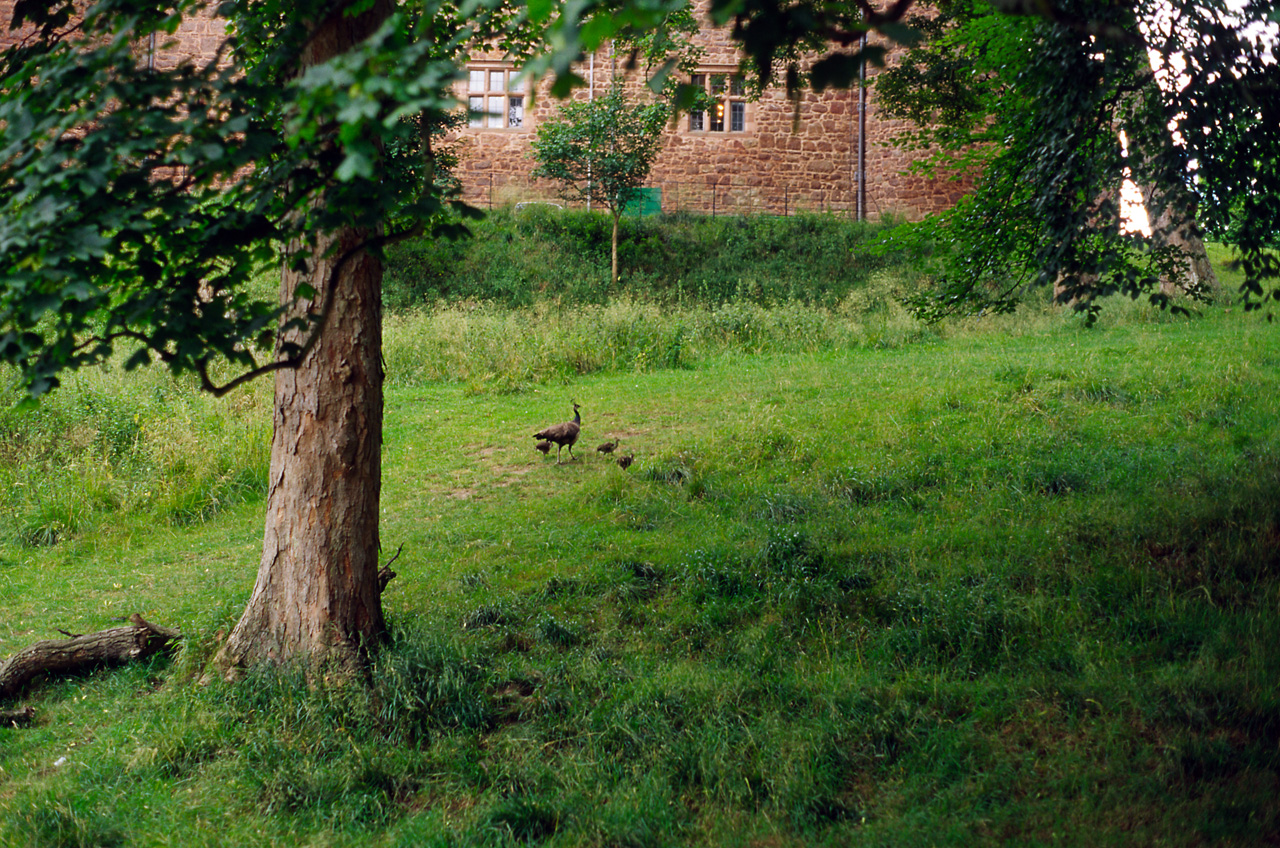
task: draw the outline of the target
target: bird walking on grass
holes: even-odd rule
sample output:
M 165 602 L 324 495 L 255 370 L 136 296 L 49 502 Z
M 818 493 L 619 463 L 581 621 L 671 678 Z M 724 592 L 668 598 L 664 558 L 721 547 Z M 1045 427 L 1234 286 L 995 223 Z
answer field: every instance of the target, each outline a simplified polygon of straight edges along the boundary
M 614 441 L 601 444 L 597 447 L 597 451 L 605 455 L 612 454 L 619 444 L 620 440 L 616 439 Z
M 535 448 L 545 455 L 549 453 L 551 442 L 546 440 L 543 440 L 536 443 Z
M 633 452 L 630 452 L 626 455 L 620 456 L 616 461 L 620 468 L 624 470 L 628 469 L 632 463 L 634 458 Z
M 580 432 L 581 418 L 578 404 L 574 403 L 574 417 L 572 421 L 563 422 L 546 428 L 534 434 L 534 438 L 548 441 L 557 445 L 557 462 L 560 463 L 561 450 L 568 446 L 571 459 L 573 459 L 572 447 L 576 442 Z

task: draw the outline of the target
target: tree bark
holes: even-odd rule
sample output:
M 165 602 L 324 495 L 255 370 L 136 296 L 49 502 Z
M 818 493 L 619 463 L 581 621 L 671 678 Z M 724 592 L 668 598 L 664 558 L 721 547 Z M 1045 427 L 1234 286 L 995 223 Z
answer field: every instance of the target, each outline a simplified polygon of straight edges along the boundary
M 611 262 L 611 285 L 617 286 L 618 281 L 618 249 L 620 209 L 613 209 L 612 214 Z
M 1220 285 L 1208 259 L 1202 235 L 1194 216 L 1195 201 L 1186 188 L 1179 185 L 1170 191 L 1162 191 L 1152 184 L 1142 187 L 1143 202 L 1149 216 L 1152 242 L 1157 248 L 1167 246 L 1177 249 L 1183 260 L 1180 274 L 1176 277 L 1162 277 L 1160 281 L 1161 292 L 1167 296 L 1197 291 L 1208 292 L 1217 291 Z
M 63 640 L 47 640 L 36 642 L 0 663 L 0 698 L 14 697 L 29 683 L 41 674 L 76 672 L 103 665 L 120 664 L 148 657 L 165 649 L 180 636 L 178 631 L 153 625 L 134 613 L 129 625 L 71 637 Z M 5 723 L 16 722 L 23 716 L 30 719 L 28 710 L 1 714 Z
M 337 258 L 366 242 L 373 233 L 348 228 L 320 241 L 304 275 L 286 270 L 282 276 L 281 301 L 288 302 L 298 284 L 305 281 L 315 289 L 315 301 L 298 303 L 284 320 L 318 307 L 334 286 L 332 308 L 319 338 L 298 368 L 276 371 L 274 426 L 263 548 L 256 584 L 245 611 L 215 661 L 226 674 L 238 666 L 298 659 L 313 663 L 356 661 L 385 635 L 378 564 L 381 439 L 383 409 L 381 351 L 381 262 L 366 253 L 358 253 L 331 281 L 330 276 Z M 344 53 L 372 33 L 391 13 L 391 3 L 382 0 L 354 20 L 336 12 L 319 25 L 304 56 L 303 69 Z
M 1149 221 L 1152 245 L 1157 249 L 1171 247 L 1178 251 L 1182 265 L 1175 277 L 1162 276 L 1159 284 L 1164 295 L 1216 292 L 1220 285 L 1208 259 L 1201 231 L 1196 219 L 1198 200 L 1184 182 L 1186 177 L 1185 164 L 1172 173 L 1167 164 L 1157 168 L 1152 152 L 1139 144 L 1135 171 Z M 1142 127 L 1131 127 L 1131 135 L 1146 134 L 1167 154 L 1175 143 L 1167 126 L 1155 126 L 1149 117 L 1142 121 Z M 1158 100 L 1163 99 L 1153 70 L 1149 63 L 1144 62 L 1139 65 L 1138 75 L 1139 95 Z M 1176 162 L 1183 162 L 1180 157 L 1167 157 Z

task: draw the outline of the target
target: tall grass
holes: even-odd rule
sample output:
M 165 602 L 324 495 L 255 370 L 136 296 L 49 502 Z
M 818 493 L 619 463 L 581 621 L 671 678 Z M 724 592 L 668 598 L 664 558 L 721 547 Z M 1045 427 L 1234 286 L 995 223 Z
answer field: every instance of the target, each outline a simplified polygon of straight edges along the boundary
M 935 332 L 917 324 L 891 303 L 867 310 L 843 303 L 834 308 L 808 307 L 797 303 L 768 308 L 745 300 L 710 306 L 667 307 L 627 298 L 600 305 L 541 304 L 535 307 L 510 309 L 491 304 L 456 304 L 390 316 L 385 324 L 384 343 L 389 381 L 410 386 L 440 381 L 465 383 L 474 391 L 520 391 L 586 374 L 692 368 L 725 353 L 810 353 L 823 351 L 894 347 L 936 337 Z
M 64 386 L 29 411 L 16 407 L 17 395 L 11 392 L 0 412 L 0 426 L 8 436 L 0 447 L 0 534 L 6 541 L 38 546 L 54 544 L 81 531 L 94 529 L 103 516 L 129 512 L 176 524 L 203 521 L 228 506 L 257 498 L 263 491 L 269 459 L 269 397 L 259 386 L 219 401 L 206 396 L 190 383 L 176 382 L 161 372 L 127 372 L 109 367 L 68 375 Z

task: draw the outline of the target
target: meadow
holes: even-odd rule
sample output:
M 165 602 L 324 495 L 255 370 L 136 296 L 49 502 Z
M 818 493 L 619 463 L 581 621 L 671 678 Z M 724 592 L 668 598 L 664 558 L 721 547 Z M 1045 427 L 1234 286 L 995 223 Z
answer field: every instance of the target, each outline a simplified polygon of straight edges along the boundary
M 253 384 L 219 401 L 154 371 L 78 373 L 37 409 L 0 414 L 0 657 L 42 638 L 101 629 L 134 612 L 185 634 L 175 656 L 41 683 L 18 701 L 38 711 L 33 727 L 0 729 L 0 844 L 18 846 L 318 846 L 1263 845 L 1280 835 L 1280 329 L 1223 299 L 1184 319 L 1128 302 L 1109 303 L 1096 327 L 1035 298 L 1016 314 L 920 326 L 896 304 L 928 264 L 861 254 L 865 232 L 829 221 L 716 223 L 720 262 L 680 268 L 675 286 L 638 260 L 682 248 L 687 221 L 646 232 L 625 292 L 605 288 L 589 221 L 525 223 L 476 245 L 410 245 L 389 275 L 382 546 L 398 573 L 383 595 L 393 632 L 362 685 L 326 685 L 293 669 L 257 670 L 235 683 L 203 680 L 206 664 L 247 600 L 257 567 L 270 430 L 270 385 Z M 563 465 L 534 451 L 532 432 L 568 416 L 581 403 L 584 436 Z M 828 226 L 849 238 L 823 257 L 795 248 Z M 626 471 L 593 448 L 615 437 L 636 460 Z M 541 254 L 494 290 L 495 266 Z M 734 229 L 754 259 L 725 262 Z M 541 255 L 554 242 L 579 245 L 575 257 Z M 547 264 L 574 279 L 557 288 L 540 275 Z M 438 274 L 450 262 L 475 276 L 470 284 Z

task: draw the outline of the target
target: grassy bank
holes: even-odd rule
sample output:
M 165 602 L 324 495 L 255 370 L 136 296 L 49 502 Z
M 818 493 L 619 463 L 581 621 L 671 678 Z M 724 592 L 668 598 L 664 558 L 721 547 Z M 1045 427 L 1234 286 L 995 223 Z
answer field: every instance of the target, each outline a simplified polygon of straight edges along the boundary
M 385 600 L 396 632 L 365 688 L 312 688 L 287 673 L 201 687 L 198 673 L 247 597 L 256 565 L 262 508 L 252 490 L 191 514 L 125 501 L 51 540 L 8 532 L 0 546 L 0 655 L 63 629 L 88 632 L 134 610 L 188 634 L 176 659 L 43 684 L 24 700 L 40 712 L 35 728 L 0 730 L 0 843 L 18 845 L 683 845 L 1258 844 L 1280 832 L 1280 705 L 1275 684 L 1280 672 L 1280 359 L 1274 327 L 1257 317 L 1215 310 L 1190 323 L 1127 309 L 1093 332 L 1045 311 L 922 332 L 888 309 L 858 322 L 835 306 L 806 313 L 837 334 L 807 345 L 783 329 L 776 346 L 701 342 L 686 361 L 555 367 L 544 376 L 516 375 L 474 339 L 507 337 L 511 363 L 588 334 L 630 309 L 637 326 L 714 326 L 717 306 L 684 313 L 616 303 L 571 324 L 573 310 L 437 309 L 390 322 L 383 537 L 386 556 L 404 546 Z M 161 444 L 216 479 L 258 466 L 270 418 L 261 389 L 221 404 L 143 380 L 87 375 L 58 402 L 80 411 L 82 453 L 53 454 L 37 481 L 86 455 L 114 470 L 164 465 Z M 531 431 L 567 416 L 572 398 L 585 406 L 581 461 L 559 465 L 532 451 Z M 412 360 L 454 338 L 456 363 L 487 362 L 466 377 Z M 615 436 L 638 457 L 626 473 L 591 449 Z M 159 421 L 190 435 L 152 439 Z M 758 322 L 792 320 L 763 309 Z
M 422 239 L 393 247 L 385 287 L 386 302 L 395 311 L 463 300 L 494 303 L 507 307 L 526 307 L 547 301 L 571 305 L 603 305 L 618 297 L 677 306 L 742 301 L 769 306 L 795 302 L 833 306 L 872 283 L 872 277 L 911 271 L 926 257 L 880 256 L 870 247 L 883 224 L 859 223 L 835 216 L 801 215 L 791 217 L 674 215 L 622 219 L 619 250 L 620 278 L 618 285 L 610 283 L 610 219 L 604 215 L 537 204 L 520 210 L 498 210 L 469 225 L 474 237 L 453 242 Z

